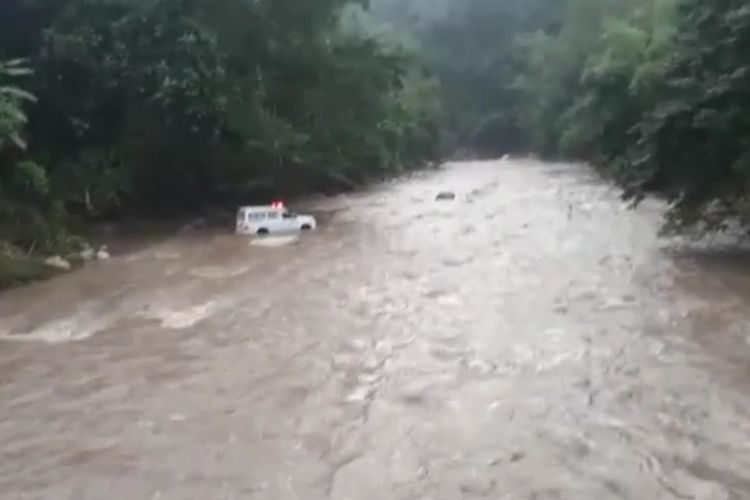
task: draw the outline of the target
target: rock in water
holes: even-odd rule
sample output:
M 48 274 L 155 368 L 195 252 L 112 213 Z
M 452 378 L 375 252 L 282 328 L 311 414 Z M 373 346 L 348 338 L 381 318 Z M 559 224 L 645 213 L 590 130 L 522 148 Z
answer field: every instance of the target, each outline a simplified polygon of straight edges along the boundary
M 97 261 L 98 260 L 108 260 L 111 258 L 110 254 L 107 249 L 107 246 L 102 246 L 96 254 Z
M 87 262 L 93 260 L 95 256 L 95 254 L 94 250 L 90 247 L 86 247 L 85 249 L 81 251 L 79 255 L 80 257 L 83 262 Z
M 67 271 L 71 270 L 72 266 L 70 262 L 66 260 L 59 256 L 53 256 L 45 259 L 45 265 L 59 270 Z
M 452 192 L 444 191 L 446 192 L 441 192 L 436 196 L 436 200 L 439 201 L 444 201 L 455 200 L 456 198 L 456 194 Z

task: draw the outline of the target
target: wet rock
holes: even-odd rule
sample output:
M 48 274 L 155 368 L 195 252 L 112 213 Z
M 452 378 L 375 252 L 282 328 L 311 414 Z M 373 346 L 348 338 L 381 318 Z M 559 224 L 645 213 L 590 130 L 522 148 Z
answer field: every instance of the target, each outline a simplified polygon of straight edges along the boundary
M 93 261 L 96 256 L 94 249 L 90 247 L 85 247 L 80 253 L 79 251 L 78 257 L 81 261 L 86 262 Z
M 108 260 L 112 257 L 111 256 L 106 245 L 100 248 L 96 253 L 96 259 L 99 260 Z
M 448 191 L 444 191 L 439 193 L 436 197 L 436 201 L 452 201 L 456 199 L 456 194 L 453 192 Z
M 60 270 L 67 271 L 71 270 L 72 266 L 70 262 L 59 256 L 53 256 L 48 258 L 44 262 L 46 266 Z

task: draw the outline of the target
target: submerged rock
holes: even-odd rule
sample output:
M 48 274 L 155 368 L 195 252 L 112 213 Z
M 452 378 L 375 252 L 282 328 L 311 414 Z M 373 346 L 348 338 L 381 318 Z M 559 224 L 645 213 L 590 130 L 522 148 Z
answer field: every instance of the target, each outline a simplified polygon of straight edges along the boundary
M 70 262 L 59 256 L 54 256 L 47 258 L 44 262 L 46 266 L 64 271 L 68 271 L 72 269 L 72 266 Z
M 445 192 L 440 192 L 436 197 L 436 201 L 451 201 L 456 199 L 456 194 L 453 192 L 447 191 L 443 191 Z

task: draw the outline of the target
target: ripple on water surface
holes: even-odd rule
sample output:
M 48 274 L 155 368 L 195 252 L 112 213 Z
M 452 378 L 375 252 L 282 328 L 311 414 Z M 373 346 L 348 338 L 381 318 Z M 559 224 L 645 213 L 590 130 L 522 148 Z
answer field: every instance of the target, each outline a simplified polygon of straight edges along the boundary
M 298 235 L 284 235 L 282 236 L 265 236 L 252 239 L 250 244 L 253 246 L 262 247 L 280 247 L 294 244 L 299 242 L 300 238 Z

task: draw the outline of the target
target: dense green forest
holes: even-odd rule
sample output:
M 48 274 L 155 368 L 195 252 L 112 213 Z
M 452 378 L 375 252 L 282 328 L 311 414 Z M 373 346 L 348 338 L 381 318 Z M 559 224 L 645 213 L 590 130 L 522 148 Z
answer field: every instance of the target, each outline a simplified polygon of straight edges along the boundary
M 5 0 L 0 15 L 0 254 L 50 252 L 73 243 L 71 224 L 135 214 L 146 216 L 284 195 L 347 189 L 459 152 L 488 157 L 509 153 L 536 152 L 548 157 L 587 160 L 622 186 L 626 197 L 638 202 L 647 192 L 658 192 L 670 200 L 669 227 L 722 228 L 729 222 L 747 223 L 750 213 L 750 4 L 735 0 L 281 0 Z

